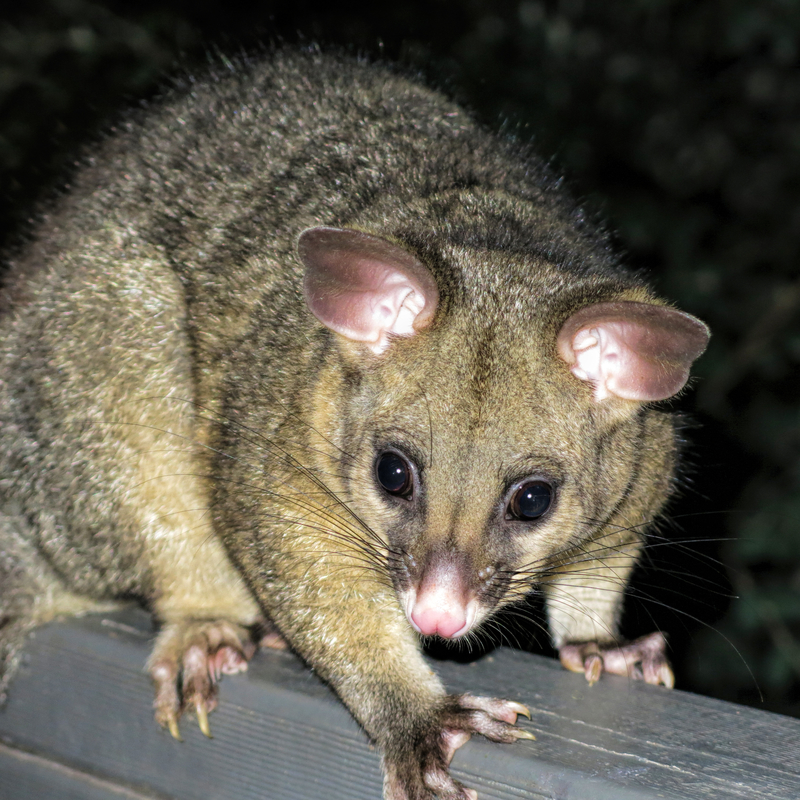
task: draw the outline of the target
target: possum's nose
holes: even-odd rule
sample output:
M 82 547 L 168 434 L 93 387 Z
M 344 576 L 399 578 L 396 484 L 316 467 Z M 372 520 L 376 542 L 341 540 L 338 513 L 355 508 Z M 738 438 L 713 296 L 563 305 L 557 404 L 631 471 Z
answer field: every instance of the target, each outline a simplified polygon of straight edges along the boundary
M 413 627 L 422 635 L 438 635 L 445 638 L 456 638 L 468 632 L 474 623 L 476 612 L 476 602 L 471 599 L 460 570 L 452 563 L 441 563 L 428 567 L 423 575 L 416 591 L 411 594 L 408 610 L 408 617 Z

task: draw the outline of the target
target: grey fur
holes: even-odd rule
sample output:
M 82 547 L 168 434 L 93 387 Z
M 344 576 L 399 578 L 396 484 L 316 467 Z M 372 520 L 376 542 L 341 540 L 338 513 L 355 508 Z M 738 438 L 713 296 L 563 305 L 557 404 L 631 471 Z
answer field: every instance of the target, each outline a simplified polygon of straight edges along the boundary
M 293 647 L 329 680 L 386 755 L 386 798 L 467 797 L 447 773 L 442 730 L 464 730 L 511 742 L 519 730 L 491 716 L 463 727 L 465 711 L 428 672 L 395 595 L 410 579 L 405 555 L 456 552 L 465 571 L 491 561 L 509 573 L 484 600 L 490 610 L 514 599 L 537 579 L 547 587 L 555 641 L 614 640 L 625 580 L 638 554 L 643 526 L 654 518 L 670 492 L 676 438 L 669 415 L 626 401 L 599 408 L 557 355 L 554 338 L 573 310 L 614 298 L 656 303 L 642 283 L 619 268 L 603 236 L 588 223 L 539 160 L 518 144 L 487 133 L 447 99 L 382 67 L 315 53 L 283 52 L 184 84 L 152 108 L 119 126 L 76 174 L 68 192 L 47 212 L 13 265 L 0 327 L 0 645 L 8 679 L 26 630 L 58 613 L 76 613 L 114 599 L 139 598 L 168 627 L 151 663 L 165 725 L 181 710 L 172 693 L 185 649 L 198 641 L 192 625 L 223 620 L 237 632 L 201 634 L 248 656 L 244 640 L 269 618 Z M 442 300 L 434 325 L 376 358 L 323 328 L 304 306 L 296 241 L 303 229 L 319 225 L 357 228 L 402 244 L 433 271 Z M 513 465 L 525 459 L 561 486 L 553 522 L 523 534 L 495 514 Z M 371 475 L 375 446 L 401 438 L 416 451 L 426 481 L 411 514 L 382 500 Z M 197 690 L 213 706 L 213 686 Z M 582 576 L 570 589 L 569 564 Z M 585 552 L 599 547 L 587 568 Z

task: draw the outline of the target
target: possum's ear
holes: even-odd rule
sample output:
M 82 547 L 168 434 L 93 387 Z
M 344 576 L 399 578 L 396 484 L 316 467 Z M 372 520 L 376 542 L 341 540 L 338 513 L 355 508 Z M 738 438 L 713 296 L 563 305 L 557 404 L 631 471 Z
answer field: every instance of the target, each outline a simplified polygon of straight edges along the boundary
M 564 324 L 558 336 L 558 351 L 575 376 L 593 384 L 595 402 L 613 397 L 644 402 L 666 399 L 680 391 L 687 381 L 691 364 L 705 349 L 709 336 L 708 327 L 695 317 L 668 307 L 629 301 L 619 301 L 591 305 L 577 311 Z
M 309 309 L 325 326 L 350 340 L 367 344 L 374 352 L 380 354 L 389 346 L 392 336 L 409 336 L 431 324 L 438 302 L 438 290 L 431 272 L 409 252 L 391 242 L 356 230 L 318 227 L 302 231 L 298 241 L 298 253 L 306 269 L 303 287 L 304 295 Z

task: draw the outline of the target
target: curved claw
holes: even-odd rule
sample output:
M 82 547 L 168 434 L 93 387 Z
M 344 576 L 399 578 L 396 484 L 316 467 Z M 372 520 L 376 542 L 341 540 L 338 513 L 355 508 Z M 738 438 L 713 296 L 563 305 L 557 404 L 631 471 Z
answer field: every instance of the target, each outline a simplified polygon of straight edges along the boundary
M 594 685 L 600 678 L 604 669 L 604 661 L 602 656 L 598 653 L 592 653 L 585 658 L 584 667 L 585 676 L 590 686 Z
M 180 733 L 177 717 L 171 716 L 167 722 L 167 726 L 169 731 L 173 738 L 180 742 L 184 741 L 183 740 Z
M 202 733 L 209 739 L 213 738 L 210 729 L 207 706 L 202 702 L 198 701 L 195 708 L 199 727 Z
M 510 701 L 506 701 L 507 705 L 511 711 L 518 715 L 525 716 L 529 721 L 531 718 L 531 712 L 526 706 L 516 702 Z

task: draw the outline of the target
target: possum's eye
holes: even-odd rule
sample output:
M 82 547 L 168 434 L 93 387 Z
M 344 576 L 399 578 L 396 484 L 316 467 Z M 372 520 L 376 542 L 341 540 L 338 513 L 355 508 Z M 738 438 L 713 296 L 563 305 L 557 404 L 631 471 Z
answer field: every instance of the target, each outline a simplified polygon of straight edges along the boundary
M 377 480 L 384 490 L 391 495 L 407 499 L 411 496 L 413 489 L 413 470 L 408 461 L 396 452 L 388 451 L 379 455 L 376 461 L 375 470 Z
M 524 521 L 532 521 L 541 518 L 550 508 L 552 504 L 553 490 L 550 484 L 541 480 L 526 481 L 514 491 L 508 504 L 508 516 L 513 519 Z

